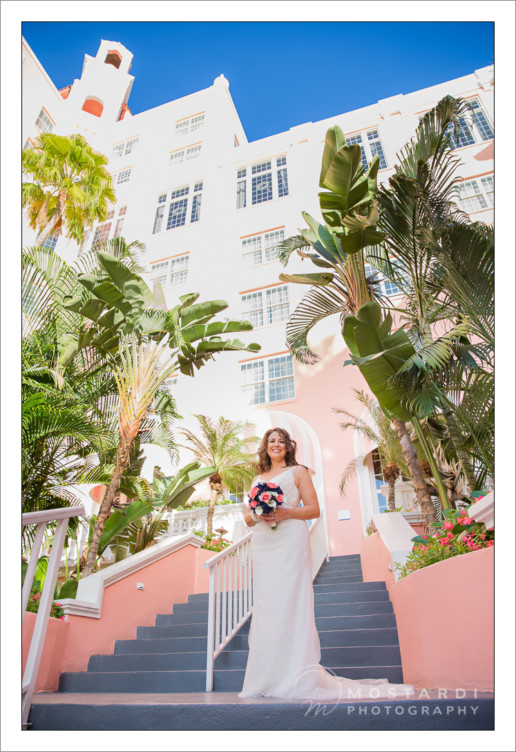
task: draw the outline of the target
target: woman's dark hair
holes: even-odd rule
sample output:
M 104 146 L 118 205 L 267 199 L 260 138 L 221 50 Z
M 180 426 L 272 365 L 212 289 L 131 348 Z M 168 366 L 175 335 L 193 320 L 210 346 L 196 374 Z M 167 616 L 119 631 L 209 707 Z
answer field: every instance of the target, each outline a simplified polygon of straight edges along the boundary
M 281 428 L 270 428 L 265 434 L 258 450 L 258 471 L 260 474 L 269 471 L 271 468 L 271 461 L 267 451 L 269 437 L 274 431 L 281 435 L 285 442 L 286 449 L 285 462 L 287 466 L 293 466 L 298 465 L 296 458 L 296 443 L 285 429 Z

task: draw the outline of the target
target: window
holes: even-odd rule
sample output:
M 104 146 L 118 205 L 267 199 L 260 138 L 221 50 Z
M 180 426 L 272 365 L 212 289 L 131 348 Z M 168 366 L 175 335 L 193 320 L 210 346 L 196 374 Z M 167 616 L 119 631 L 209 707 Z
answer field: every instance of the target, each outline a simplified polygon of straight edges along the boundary
M 346 142 L 349 145 L 356 144 L 360 146 L 361 152 L 361 160 L 364 167 L 367 171 L 370 162 L 377 156 L 380 158 L 379 169 L 386 169 L 387 163 L 381 142 L 378 130 L 374 129 L 372 130 L 345 136 Z
M 272 261 L 278 258 L 279 251 L 275 246 L 284 241 L 284 230 L 283 228 L 242 239 L 242 252 L 245 265 L 255 265 Z
M 125 207 L 121 207 L 118 213 L 118 218 L 114 233 L 113 238 L 117 238 L 121 236 L 121 232 L 123 225 L 125 216 L 127 209 L 126 205 Z
M 194 187 L 194 193 L 192 203 L 191 217 L 190 219 L 191 223 L 199 221 L 200 217 L 200 213 L 202 197 L 202 192 L 203 182 L 197 183 Z
M 186 281 L 188 272 L 189 255 L 185 253 L 185 255 L 174 258 L 170 260 L 170 286 L 177 286 L 182 284 Z
M 116 182 L 118 186 L 119 185 L 121 184 L 129 181 L 131 173 L 131 168 L 129 168 L 118 173 Z
M 197 144 L 192 146 L 185 149 L 177 150 L 171 153 L 170 156 L 169 164 L 173 165 L 181 164 L 186 160 L 188 161 L 200 156 L 201 148 L 201 144 Z
M 492 174 L 475 180 L 463 181 L 459 186 L 459 202 L 463 210 L 469 213 L 473 213 L 493 207 L 494 203 L 494 178 Z
M 182 285 L 186 281 L 188 273 L 189 253 L 178 256 L 151 264 L 151 280 L 154 282 L 159 281 L 164 289 L 168 287 L 176 287 Z
M 495 136 L 478 98 L 470 101 L 472 108 L 472 112 L 459 119 L 459 132 L 456 138 L 453 134 L 453 125 L 449 125 L 447 131 L 450 135 L 451 147 L 455 149 L 493 139 Z
M 98 243 L 104 242 L 108 240 L 112 222 L 108 222 L 103 224 L 96 227 L 95 232 L 92 243 L 92 248 Z
M 377 289 L 379 293 L 389 297 L 405 294 L 403 292 L 395 283 L 388 279 L 379 271 L 369 263 L 365 263 L 364 268 L 366 277 L 369 277 L 376 273 Z M 394 264 L 395 266 L 395 262 L 390 262 Z
M 189 188 L 186 187 L 172 192 L 171 197 L 172 201 L 170 203 L 166 230 L 177 227 L 182 226 L 186 223 L 186 218 L 188 198 Z
M 252 292 L 248 294 L 242 295 L 243 313 L 243 317 L 251 322 L 254 328 L 281 323 L 288 320 L 289 312 L 288 289 L 286 285 L 283 285 Z
M 176 122 L 175 129 L 176 135 L 183 135 L 187 133 L 195 132 L 201 130 L 204 126 L 205 119 L 205 115 L 202 113 Z
M 53 132 L 54 124 L 43 107 L 36 121 L 36 126 L 41 133 L 49 132 Z
M 131 139 L 126 142 L 120 143 L 113 146 L 112 154 L 112 158 L 115 158 L 130 154 L 135 150 L 139 141 L 139 136 Z
M 252 206 L 279 198 L 287 196 L 289 192 L 286 159 L 285 155 L 272 160 L 271 159 L 251 166 L 251 181 L 248 180 L 248 167 L 237 169 L 237 208 L 245 208 L 248 204 L 248 191 L 250 187 Z
M 242 382 L 242 389 L 249 397 L 249 404 L 260 404 L 294 398 L 295 394 L 292 358 L 288 355 L 265 359 L 264 360 L 254 361 L 241 365 Z
M 41 248 L 49 249 L 50 250 L 54 250 L 56 246 L 60 233 L 60 231 L 58 231 L 50 235 L 49 235 L 41 246 Z
M 190 208 L 190 223 L 194 223 L 200 221 L 203 182 L 196 182 L 191 193 L 189 185 L 173 190 L 170 195 L 170 202 L 168 208 L 166 230 L 177 228 L 185 225 L 187 221 L 188 211 Z M 166 212 L 167 194 L 163 193 L 158 198 L 156 211 L 154 221 L 153 234 L 161 232 L 163 228 L 163 221 Z

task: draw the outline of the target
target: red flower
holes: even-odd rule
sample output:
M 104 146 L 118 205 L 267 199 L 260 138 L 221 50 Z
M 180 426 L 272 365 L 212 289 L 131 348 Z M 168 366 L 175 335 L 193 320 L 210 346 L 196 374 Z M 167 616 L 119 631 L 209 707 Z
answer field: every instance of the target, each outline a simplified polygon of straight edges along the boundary
M 249 495 L 249 498 L 254 499 L 258 492 L 258 488 L 257 487 L 253 487 L 250 491 L 248 495 Z

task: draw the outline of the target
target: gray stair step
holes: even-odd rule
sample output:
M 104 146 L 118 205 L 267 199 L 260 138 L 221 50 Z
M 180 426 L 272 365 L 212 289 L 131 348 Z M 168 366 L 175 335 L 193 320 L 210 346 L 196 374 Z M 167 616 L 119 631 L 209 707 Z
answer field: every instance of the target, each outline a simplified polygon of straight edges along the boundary
M 70 692 L 93 693 L 97 692 L 146 693 L 173 692 L 205 692 L 205 671 L 199 670 L 165 671 L 134 671 L 97 673 L 93 672 L 69 673 L 61 674 L 59 689 L 63 694 Z M 337 675 L 353 679 L 386 678 L 393 683 L 402 683 L 403 679 L 401 665 L 375 665 L 326 667 Z M 214 692 L 240 692 L 243 684 L 245 668 L 230 670 L 214 670 Z
M 355 583 L 341 582 L 322 582 L 313 584 L 314 593 L 333 592 L 347 592 L 361 594 L 374 590 L 376 591 L 381 590 L 386 591 L 386 582 L 359 582 Z
M 330 581 L 343 581 L 343 579 L 351 577 L 358 578 L 358 582 L 364 582 L 363 578 L 363 574 L 361 570 L 349 570 L 345 572 L 321 572 L 317 574 L 313 581 L 315 585 L 318 582 L 327 580 Z
M 360 616 L 322 617 L 316 617 L 316 625 L 319 631 L 327 629 L 360 629 L 390 627 L 396 627 L 394 613 L 385 613 Z M 172 614 L 156 616 L 156 626 L 168 627 L 170 631 L 169 637 L 204 637 L 207 633 L 207 623 L 181 624 L 174 624 Z M 247 634 L 250 627 L 251 617 L 237 631 L 241 634 Z M 135 640 L 115 641 L 115 653 L 119 643 L 128 642 L 138 642 Z
M 387 590 L 370 590 L 357 592 L 355 591 L 326 591 L 322 592 L 318 591 L 314 593 L 314 601 L 316 605 L 327 603 L 351 603 L 389 600 L 389 595 Z
M 154 672 L 185 670 L 203 670 L 206 666 L 206 653 L 204 649 L 194 652 L 151 653 L 101 656 L 91 656 L 88 665 L 88 673 L 98 673 L 156 671 Z M 356 667 L 368 662 L 373 662 L 377 665 L 401 665 L 399 646 L 387 643 L 379 644 L 353 644 L 356 640 L 351 639 L 352 646 L 342 646 L 338 632 L 333 639 L 340 646 L 321 646 L 321 664 L 332 667 L 345 665 Z M 221 651 L 215 662 L 215 670 L 245 669 L 248 657 L 248 644 L 247 635 L 233 639 L 234 649 Z
M 52 731 L 69 730 L 118 731 L 133 730 L 228 731 L 245 730 L 272 731 L 284 730 L 341 731 L 345 730 L 392 731 L 494 730 L 494 701 L 492 696 L 470 699 L 395 700 L 399 712 L 393 712 L 393 700 L 374 700 L 375 714 L 370 711 L 371 703 L 363 702 L 351 713 L 349 702 L 322 706 L 324 712 L 307 712 L 308 703 L 297 701 L 272 703 L 249 699 L 243 702 L 236 696 L 220 696 L 222 701 L 218 703 L 216 693 L 209 698 L 203 693 L 199 694 L 200 699 L 195 702 L 183 694 L 173 695 L 157 695 L 155 704 L 149 704 L 149 697 L 88 694 L 91 699 L 73 695 L 44 693 L 46 697 L 35 695 L 29 718 L 31 730 Z

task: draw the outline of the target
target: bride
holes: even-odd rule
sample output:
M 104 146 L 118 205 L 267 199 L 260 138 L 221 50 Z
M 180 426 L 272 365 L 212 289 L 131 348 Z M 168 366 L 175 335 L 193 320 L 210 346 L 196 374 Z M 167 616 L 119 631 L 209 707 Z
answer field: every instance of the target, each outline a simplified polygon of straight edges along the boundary
M 253 480 L 252 487 L 259 482 L 273 482 L 282 489 L 284 502 L 271 513 L 258 516 L 251 510 L 245 517 L 246 524 L 254 528 L 252 539 L 253 577 L 253 610 L 249 636 L 249 652 L 243 687 L 239 697 L 261 696 L 311 700 L 409 697 L 413 690 L 413 685 L 390 684 L 386 678 L 355 680 L 339 677 L 325 670 L 320 664 L 321 654 L 320 643 L 315 621 L 309 529 L 304 520 L 319 518 L 320 510 L 316 492 L 307 469 L 296 462 L 296 444 L 283 428 L 274 428 L 267 431 L 258 450 L 260 475 Z

